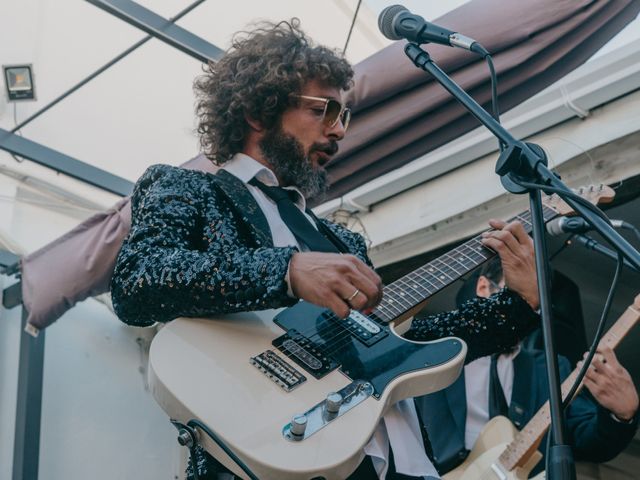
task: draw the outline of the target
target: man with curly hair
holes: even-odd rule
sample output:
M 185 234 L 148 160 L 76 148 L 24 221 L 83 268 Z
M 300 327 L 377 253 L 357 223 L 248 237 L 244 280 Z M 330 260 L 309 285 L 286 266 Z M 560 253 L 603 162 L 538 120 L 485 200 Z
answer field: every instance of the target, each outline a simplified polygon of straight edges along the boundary
M 326 47 L 312 45 L 295 20 L 257 29 L 235 38 L 231 49 L 195 83 L 201 142 L 205 155 L 219 168 L 215 174 L 160 165 L 150 167 L 137 183 L 132 198 L 132 227 L 119 255 L 112 282 L 113 305 L 118 316 L 129 325 L 146 326 L 184 316 L 196 317 L 291 306 L 301 299 L 330 309 L 343 319 L 352 309 L 365 311 L 381 302 L 383 282 L 373 269 L 362 237 L 326 220 L 316 218 L 306 206 L 306 198 L 322 194 L 328 182 L 324 166 L 338 152 L 338 142 L 344 137 L 352 113 L 342 102 L 342 93 L 351 87 L 354 72 L 346 60 Z M 489 299 L 482 299 L 459 310 L 415 321 L 406 338 L 425 341 L 454 335 L 469 341 L 468 360 L 506 349 L 518 342 L 536 325 L 538 300 L 531 241 L 520 223 L 491 222 L 495 230 L 487 235 L 483 243 L 499 253 L 504 263 L 506 287 Z M 438 476 L 425 452 L 413 401 L 404 400 L 390 408 L 364 451 L 364 459 L 350 479 L 386 478 L 402 479 Z M 220 465 L 201 449 L 195 464 L 201 478 L 213 478 Z

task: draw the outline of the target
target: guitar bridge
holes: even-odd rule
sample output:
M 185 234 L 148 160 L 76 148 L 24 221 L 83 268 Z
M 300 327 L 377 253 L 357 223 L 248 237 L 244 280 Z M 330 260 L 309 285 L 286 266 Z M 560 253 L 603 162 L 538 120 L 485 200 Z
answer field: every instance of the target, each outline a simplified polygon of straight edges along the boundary
M 305 381 L 306 377 L 299 372 L 282 359 L 271 350 L 268 350 L 258 355 L 250 358 L 250 363 L 263 373 L 270 379 L 284 390 L 289 392 Z

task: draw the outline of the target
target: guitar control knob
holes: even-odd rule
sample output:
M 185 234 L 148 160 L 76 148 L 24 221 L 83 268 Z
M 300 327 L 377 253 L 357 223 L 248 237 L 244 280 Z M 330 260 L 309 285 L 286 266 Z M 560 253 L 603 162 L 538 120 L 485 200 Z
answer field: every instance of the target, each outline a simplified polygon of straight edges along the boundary
M 338 413 L 341 406 L 343 402 L 343 398 L 342 395 L 336 392 L 332 392 L 327 395 L 325 402 L 325 409 L 327 413 L 332 414 Z
M 298 414 L 293 417 L 291 421 L 290 433 L 295 436 L 299 436 L 300 437 L 304 435 L 307 425 L 307 419 L 306 415 L 302 414 Z

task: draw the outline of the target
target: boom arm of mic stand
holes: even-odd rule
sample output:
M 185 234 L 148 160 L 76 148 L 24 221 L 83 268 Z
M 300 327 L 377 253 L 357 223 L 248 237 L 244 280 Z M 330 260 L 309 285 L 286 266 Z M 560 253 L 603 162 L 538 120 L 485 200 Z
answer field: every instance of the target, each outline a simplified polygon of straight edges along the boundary
M 640 268 L 640 254 L 604 220 L 577 202 L 569 198 L 571 192 L 547 167 L 544 152 L 540 147 L 528 145 L 524 142 L 517 140 L 431 60 L 429 54 L 413 43 L 408 43 L 405 47 L 405 52 L 415 65 L 429 73 L 477 119 L 497 137 L 506 147 L 501 153 L 496 166 L 496 173 L 501 176 L 503 186 L 512 193 L 529 193 L 539 292 L 548 381 L 550 394 L 549 398 L 553 441 L 548 460 L 547 479 L 552 480 L 564 479 L 572 480 L 576 478 L 575 468 L 571 448 L 566 442 L 566 430 L 563 418 L 559 374 L 551 324 L 551 307 L 549 285 L 549 265 L 546 249 L 540 190 L 530 190 L 519 185 L 518 181 L 529 181 L 540 185 L 551 186 L 566 194 L 558 193 L 576 211 L 597 231 L 628 258 L 630 262 Z
M 619 234 L 605 221 L 586 207 L 570 198 L 571 190 L 552 172 L 547 168 L 544 153 L 541 148 L 516 139 L 443 71 L 432 61 L 428 53 L 414 43 L 408 43 L 405 47 L 405 52 L 415 65 L 429 73 L 478 120 L 498 138 L 507 148 L 501 154 L 496 165 L 496 173 L 502 177 L 504 187 L 512 193 L 524 193 L 529 191 L 515 183 L 512 178 L 524 180 L 532 179 L 534 183 L 545 185 L 556 188 L 568 194 L 557 193 L 568 204 L 627 259 L 631 264 L 640 269 L 640 253 Z

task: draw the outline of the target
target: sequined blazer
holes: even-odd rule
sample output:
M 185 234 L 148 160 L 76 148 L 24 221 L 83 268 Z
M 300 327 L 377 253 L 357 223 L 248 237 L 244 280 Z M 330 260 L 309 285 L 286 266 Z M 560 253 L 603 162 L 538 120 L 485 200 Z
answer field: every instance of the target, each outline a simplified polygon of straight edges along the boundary
M 137 182 L 131 199 L 132 226 L 118 256 L 111 284 L 113 306 L 120 319 L 130 325 L 147 326 L 182 316 L 203 316 L 290 306 L 298 301 L 288 296 L 285 278 L 290 258 L 298 250 L 294 247 L 274 247 L 267 219 L 244 183 L 223 169 L 214 174 L 164 165 L 156 165 L 149 168 Z M 406 337 L 417 340 L 428 340 L 456 335 L 468 342 L 467 361 L 498 351 L 506 351 L 529 333 L 536 324 L 538 317 L 521 297 L 507 288 L 487 299 L 477 299 L 456 310 L 415 320 Z M 336 224 L 321 220 L 345 245 L 351 253 L 371 265 L 363 237 Z

